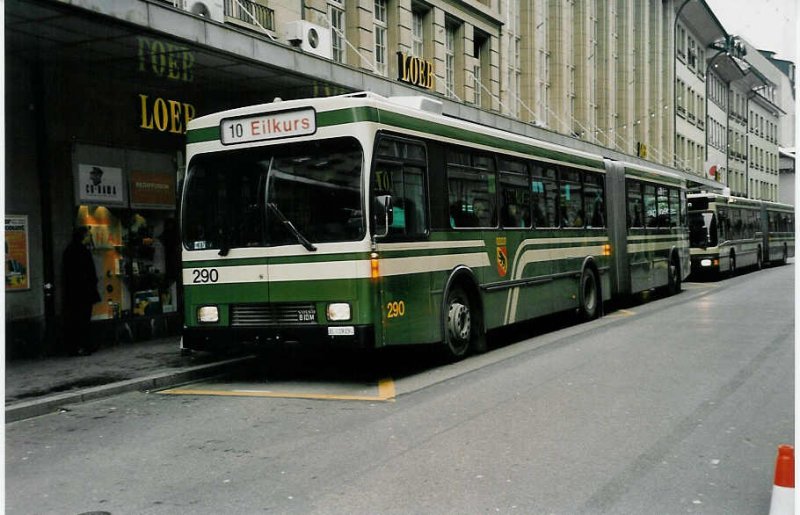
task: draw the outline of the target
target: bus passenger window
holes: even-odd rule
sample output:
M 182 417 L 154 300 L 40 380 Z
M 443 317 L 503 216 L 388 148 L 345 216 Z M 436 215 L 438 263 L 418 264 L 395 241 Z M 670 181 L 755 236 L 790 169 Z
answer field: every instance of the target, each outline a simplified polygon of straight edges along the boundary
M 583 227 L 585 223 L 585 214 L 583 206 L 583 194 L 579 171 L 569 170 L 562 170 L 560 178 L 560 203 L 561 227 L 572 227 L 574 228 Z
M 644 186 L 644 201 L 645 223 L 645 227 L 658 227 L 658 218 L 656 196 L 656 185 L 646 184 Z
M 633 180 L 627 180 L 627 191 L 626 195 L 627 201 L 627 227 L 643 227 L 643 209 L 641 183 Z
M 600 228 L 605 227 L 605 214 L 604 199 L 603 178 L 600 174 L 584 173 L 584 194 L 587 217 L 587 227 L 594 228 Z
M 541 165 L 535 164 L 532 169 L 531 185 L 534 226 L 538 228 L 547 227 L 553 227 L 557 226 L 556 217 L 556 200 L 558 191 L 556 180 L 556 169 L 552 168 L 545 168 Z
M 488 228 L 497 226 L 496 199 L 497 186 L 495 174 L 493 168 L 493 160 L 490 156 L 466 150 L 450 149 L 447 154 L 447 179 L 451 226 L 455 228 Z
M 502 159 L 500 163 L 500 171 L 501 199 L 502 203 L 500 212 L 502 226 L 512 228 L 525 228 L 530 227 L 530 202 L 531 194 L 528 185 L 527 167 L 523 162 Z

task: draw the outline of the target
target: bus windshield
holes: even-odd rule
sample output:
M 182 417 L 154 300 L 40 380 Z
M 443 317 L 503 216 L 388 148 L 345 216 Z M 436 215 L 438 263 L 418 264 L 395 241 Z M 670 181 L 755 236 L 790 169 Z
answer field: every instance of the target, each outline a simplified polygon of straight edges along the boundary
M 704 212 L 692 212 L 688 213 L 690 234 L 690 247 L 701 248 L 714 247 L 718 245 L 717 223 L 715 213 L 709 211 Z
M 359 144 L 354 138 L 339 138 L 328 140 L 200 155 L 191 160 L 185 188 L 182 223 L 184 244 L 190 250 L 219 249 L 222 256 L 233 248 L 301 244 L 310 250 L 315 250 L 314 243 L 360 240 L 365 233 L 361 191 L 363 154 Z

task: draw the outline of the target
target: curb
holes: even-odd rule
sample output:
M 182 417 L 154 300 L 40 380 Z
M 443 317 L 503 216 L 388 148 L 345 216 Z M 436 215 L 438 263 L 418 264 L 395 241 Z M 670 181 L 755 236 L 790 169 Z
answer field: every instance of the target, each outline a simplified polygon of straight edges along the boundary
M 91 401 L 133 391 L 147 391 L 167 388 L 200 379 L 207 378 L 224 373 L 227 369 L 253 359 L 252 355 L 215 363 L 195 366 L 179 370 L 164 371 L 146 376 L 73 391 L 46 396 L 31 400 L 22 401 L 5 407 L 5 423 L 14 422 L 58 411 L 63 406 Z

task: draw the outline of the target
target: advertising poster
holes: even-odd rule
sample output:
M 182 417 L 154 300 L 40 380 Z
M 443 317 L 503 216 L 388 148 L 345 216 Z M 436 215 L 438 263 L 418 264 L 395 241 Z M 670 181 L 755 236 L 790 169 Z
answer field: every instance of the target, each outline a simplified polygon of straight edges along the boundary
M 121 168 L 86 164 L 80 164 L 78 172 L 77 197 L 80 204 L 97 204 L 109 206 L 126 206 L 126 199 L 123 187 L 123 174 Z
M 5 282 L 7 291 L 27 290 L 30 288 L 29 275 L 28 217 L 24 215 L 5 215 Z
M 140 208 L 145 209 L 175 209 L 176 200 L 175 181 L 175 174 L 170 172 L 165 173 L 137 171 L 132 171 L 130 175 L 130 199 L 131 207 L 136 209 Z

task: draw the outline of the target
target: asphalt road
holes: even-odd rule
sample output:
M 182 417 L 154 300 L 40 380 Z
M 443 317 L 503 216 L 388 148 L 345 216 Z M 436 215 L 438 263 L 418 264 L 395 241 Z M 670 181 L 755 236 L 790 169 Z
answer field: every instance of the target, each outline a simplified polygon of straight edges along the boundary
M 620 309 L 595 322 L 560 326 L 558 320 L 541 321 L 515 332 L 493 335 L 491 352 L 453 365 L 439 365 L 425 352 L 396 352 L 371 360 L 341 362 L 292 357 L 241 373 L 230 381 L 268 390 L 278 382 L 302 383 L 315 392 L 338 391 L 346 382 L 366 385 L 390 373 L 395 394 L 389 400 L 354 400 L 188 395 L 134 393 L 76 406 L 69 411 L 6 424 L 6 513 L 76 513 L 103 511 L 115 514 L 208 513 L 456 513 L 677 513 L 762 514 L 768 512 L 776 452 L 780 443 L 794 443 L 794 266 L 784 266 L 713 283 L 687 283 L 682 294 Z M 523 332 L 537 335 L 518 342 Z

